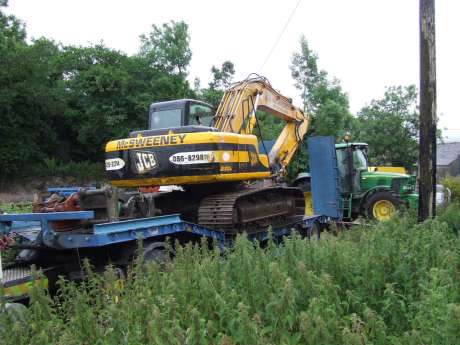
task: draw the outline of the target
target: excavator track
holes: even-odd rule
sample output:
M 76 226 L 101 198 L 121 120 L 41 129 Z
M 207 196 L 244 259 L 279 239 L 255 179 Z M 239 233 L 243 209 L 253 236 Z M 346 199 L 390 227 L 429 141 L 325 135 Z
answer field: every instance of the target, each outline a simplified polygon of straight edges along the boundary
M 267 188 L 251 188 L 230 192 L 216 194 L 203 198 L 200 203 L 198 211 L 198 224 L 212 228 L 222 230 L 228 233 L 232 233 L 243 232 L 252 233 L 264 230 L 268 225 L 279 226 L 286 225 L 292 222 L 293 218 L 303 216 L 304 212 L 304 200 L 303 195 L 300 190 L 296 188 L 280 187 L 269 187 Z

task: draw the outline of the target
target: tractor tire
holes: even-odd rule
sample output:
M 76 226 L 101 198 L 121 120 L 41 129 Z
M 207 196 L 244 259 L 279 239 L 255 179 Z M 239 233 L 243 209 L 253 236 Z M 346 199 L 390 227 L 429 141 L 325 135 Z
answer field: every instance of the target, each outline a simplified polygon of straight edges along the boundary
M 319 223 L 320 222 L 314 221 L 310 229 L 308 231 L 308 238 L 311 240 L 320 240 L 321 232 L 321 227 Z
M 397 212 L 401 210 L 403 203 L 401 199 L 398 195 L 391 191 L 386 190 L 382 190 L 374 193 L 367 198 L 364 204 L 363 211 L 363 215 L 370 220 L 374 220 L 379 222 L 388 220 L 394 216 Z

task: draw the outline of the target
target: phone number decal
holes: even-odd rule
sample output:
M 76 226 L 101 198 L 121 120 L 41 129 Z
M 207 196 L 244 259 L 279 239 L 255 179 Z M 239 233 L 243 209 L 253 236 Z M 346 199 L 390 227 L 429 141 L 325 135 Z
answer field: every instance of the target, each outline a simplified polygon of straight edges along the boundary
M 182 165 L 193 164 L 202 164 L 211 163 L 215 161 L 215 156 L 213 151 L 198 151 L 196 152 L 185 152 L 177 153 L 169 157 L 169 161 L 174 164 Z

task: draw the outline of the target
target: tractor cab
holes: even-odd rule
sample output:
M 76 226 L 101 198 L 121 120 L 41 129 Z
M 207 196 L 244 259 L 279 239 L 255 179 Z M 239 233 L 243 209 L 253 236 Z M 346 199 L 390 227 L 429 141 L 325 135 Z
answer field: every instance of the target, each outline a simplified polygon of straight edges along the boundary
M 364 143 L 340 143 L 342 144 L 335 144 L 340 183 L 342 193 L 352 193 L 354 194 L 362 192 L 362 187 L 361 182 L 363 173 L 368 171 L 368 155 L 367 157 L 368 144 Z
M 343 205 L 344 217 L 352 219 L 359 215 L 362 215 L 368 218 L 381 221 L 391 218 L 395 213 L 399 209 L 410 204 L 415 204 L 418 199 L 418 195 L 414 193 L 416 184 L 415 177 L 406 174 L 384 171 L 370 171 L 368 161 L 368 144 L 364 143 L 353 143 L 349 141 L 350 137 L 348 133 L 345 137 L 345 142 L 337 144 L 335 146 L 342 198 L 344 201 Z
M 182 99 L 178 100 L 153 103 L 149 109 L 149 129 L 167 129 L 188 126 L 203 126 L 208 127 L 212 126 L 212 121 L 215 111 L 215 110 L 210 104 L 196 100 L 188 99 Z

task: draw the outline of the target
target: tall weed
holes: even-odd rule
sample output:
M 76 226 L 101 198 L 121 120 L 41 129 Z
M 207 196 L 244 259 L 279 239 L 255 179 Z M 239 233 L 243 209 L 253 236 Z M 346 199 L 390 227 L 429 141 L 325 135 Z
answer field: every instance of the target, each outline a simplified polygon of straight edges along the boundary
M 146 266 L 140 258 L 132 273 L 128 273 L 123 285 L 118 284 L 115 268 L 109 268 L 103 277 L 92 273 L 90 265 L 86 264 L 90 278 L 82 284 L 60 281 L 60 294 L 51 300 L 43 290 L 36 290 L 29 310 L 27 330 L 23 332 L 20 327 L 10 327 L 10 336 L 3 339 L 6 344 L 288 344 L 457 344 L 460 337 L 460 242 L 456 233 L 460 216 L 460 207 L 455 204 L 437 219 L 416 225 L 411 218 L 400 218 L 372 227 L 357 228 L 337 236 L 325 234 L 320 241 L 310 241 L 294 234 L 277 247 L 272 240 L 264 247 L 252 243 L 244 236 L 239 236 L 223 257 L 217 249 L 209 249 L 205 243 L 177 246 L 174 260 L 161 265 L 153 263 Z

